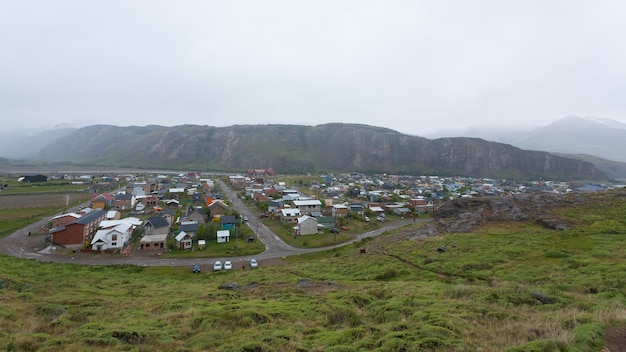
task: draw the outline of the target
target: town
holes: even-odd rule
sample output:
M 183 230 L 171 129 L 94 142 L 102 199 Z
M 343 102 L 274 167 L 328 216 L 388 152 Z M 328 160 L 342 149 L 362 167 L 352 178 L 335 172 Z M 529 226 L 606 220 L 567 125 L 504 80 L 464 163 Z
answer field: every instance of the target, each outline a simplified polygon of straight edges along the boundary
M 360 233 L 373 229 L 388 221 L 429 217 L 443 202 L 461 197 L 493 197 L 534 192 L 568 193 L 573 192 L 593 192 L 621 186 L 593 183 L 578 184 L 554 181 L 527 181 L 519 182 L 486 178 L 419 176 L 353 173 L 311 175 L 277 175 L 272 168 L 247 169 L 245 174 L 219 175 L 201 172 L 141 173 L 127 173 L 95 176 L 86 174 L 74 175 L 52 175 L 32 174 L 20 176 L 17 181 L 32 184 L 62 180 L 75 185 L 84 185 L 91 195 L 89 203 L 74 212 L 68 212 L 55 216 L 42 230 L 49 248 L 76 251 L 119 253 L 127 256 L 132 252 L 154 253 L 161 255 L 169 252 L 192 251 L 199 253 L 209 248 L 234 243 L 234 250 L 231 245 L 205 252 L 206 256 L 239 254 L 238 249 L 248 253 L 260 252 L 264 248 L 255 242 L 258 229 L 243 225 L 248 221 L 248 216 L 232 207 L 232 200 L 225 196 L 220 183 L 234 191 L 258 219 L 287 241 L 304 236 L 311 236 L 303 245 L 321 246 L 331 243 L 321 240 L 313 241 L 316 235 L 326 239 L 332 234 L 333 241 L 348 241 Z M 354 220 L 346 227 L 348 219 Z M 246 252 L 244 246 L 252 247 Z

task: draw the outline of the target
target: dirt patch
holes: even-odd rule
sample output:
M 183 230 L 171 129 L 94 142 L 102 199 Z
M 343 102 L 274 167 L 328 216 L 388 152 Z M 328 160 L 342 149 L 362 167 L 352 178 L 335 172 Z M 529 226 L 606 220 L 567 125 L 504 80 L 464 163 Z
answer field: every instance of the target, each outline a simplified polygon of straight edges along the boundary
M 601 351 L 606 352 L 626 352 L 626 327 L 620 327 L 610 326 L 605 328 L 604 334 L 605 344 L 605 348 Z
M 289 265 L 287 261 L 281 258 L 270 258 L 272 259 L 267 259 L 259 260 L 259 266 L 284 266 Z
M 339 286 L 337 283 L 329 281 L 311 280 L 313 279 L 301 278 L 296 284 L 298 289 L 311 295 L 316 295 L 325 293 L 329 291 L 335 291 L 341 288 Z

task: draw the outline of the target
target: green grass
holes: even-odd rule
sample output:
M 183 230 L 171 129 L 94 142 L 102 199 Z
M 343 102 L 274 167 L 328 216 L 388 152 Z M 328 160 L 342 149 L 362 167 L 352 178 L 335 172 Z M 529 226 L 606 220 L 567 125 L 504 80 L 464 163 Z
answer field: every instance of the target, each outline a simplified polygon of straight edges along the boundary
M 207 351 L 598 351 L 604 347 L 604 327 L 626 325 L 626 234 L 598 231 L 598 224 L 619 224 L 626 209 L 626 199 L 585 196 L 585 208 L 579 203 L 566 204 L 558 211 L 561 217 L 576 224 L 563 231 L 548 230 L 532 222 L 492 224 L 475 233 L 449 234 L 418 240 L 408 240 L 418 223 L 379 237 L 326 252 L 287 257 L 288 265 L 245 270 L 193 274 L 188 267 L 83 266 L 43 263 L 0 256 L 0 350 L 75 351 L 130 351 L 153 350 Z M 607 213 L 602 206 L 610 201 L 615 209 Z M 232 289 L 219 288 L 224 284 L 237 283 Z M 436 251 L 441 245 L 447 247 L 444 253 Z
M 358 235 L 379 228 L 379 224 L 374 222 L 367 222 L 355 219 L 350 219 L 347 224 L 347 230 L 343 229 L 336 235 L 328 230 L 323 231 L 323 233 L 308 235 L 293 236 L 293 228 L 294 224 L 289 224 L 281 223 L 279 219 L 264 219 L 263 224 L 275 233 L 286 243 L 292 246 L 300 248 L 316 248 L 334 245 L 352 240 Z

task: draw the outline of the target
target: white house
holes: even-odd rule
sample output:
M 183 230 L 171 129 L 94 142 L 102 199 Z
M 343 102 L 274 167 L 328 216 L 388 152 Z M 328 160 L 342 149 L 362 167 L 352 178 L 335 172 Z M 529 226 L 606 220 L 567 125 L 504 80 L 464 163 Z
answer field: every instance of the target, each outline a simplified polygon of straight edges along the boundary
M 218 230 L 217 233 L 217 243 L 224 243 L 229 242 L 230 235 L 230 231 L 228 230 Z
M 135 227 L 135 228 L 142 225 L 143 223 L 141 219 L 133 217 L 126 217 L 126 218 L 115 220 L 105 220 L 101 221 L 99 225 L 99 229 L 111 229 L 123 223 L 129 223 Z
M 182 231 L 175 237 L 176 243 L 176 245 L 179 249 L 184 250 L 191 249 L 192 247 L 193 242 L 192 240 L 192 236 L 183 231 Z
M 322 204 L 320 200 L 306 199 L 308 200 L 294 200 L 293 202 L 294 206 L 300 210 L 301 214 L 308 215 L 321 212 L 321 210 Z
M 109 251 L 122 250 L 128 243 L 132 235 L 134 227 L 130 222 L 123 222 L 112 228 L 101 229 L 96 232 L 91 242 L 92 250 L 101 251 Z
M 316 218 L 306 215 L 305 215 L 298 218 L 298 224 L 294 228 L 296 235 L 307 235 L 316 234 L 318 231 L 318 223 Z

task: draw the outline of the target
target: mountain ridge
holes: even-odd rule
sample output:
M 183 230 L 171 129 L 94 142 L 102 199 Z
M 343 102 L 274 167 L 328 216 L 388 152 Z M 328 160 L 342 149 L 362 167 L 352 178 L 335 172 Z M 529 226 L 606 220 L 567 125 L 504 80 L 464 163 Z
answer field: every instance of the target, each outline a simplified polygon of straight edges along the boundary
M 290 125 L 236 125 L 225 127 L 198 125 L 123 127 L 108 125 L 93 125 L 75 130 L 66 137 L 46 145 L 36 157 L 41 160 L 103 166 L 161 168 L 194 168 L 233 172 L 260 167 L 271 167 L 282 173 L 299 173 L 329 171 L 389 172 L 404 174 L 429 174 L 502 177 L 508 178 L 605 179 L 606 175 L 591 163 L 538 151 L 528 151 L 502 143 L 492 142 L 477 138 L 440 138 L 432 140 L 422 137 L 406 135 L 392 129 L 356 124 L 331 123 L 314 126 Z

